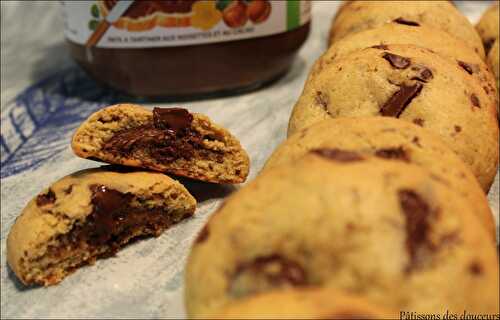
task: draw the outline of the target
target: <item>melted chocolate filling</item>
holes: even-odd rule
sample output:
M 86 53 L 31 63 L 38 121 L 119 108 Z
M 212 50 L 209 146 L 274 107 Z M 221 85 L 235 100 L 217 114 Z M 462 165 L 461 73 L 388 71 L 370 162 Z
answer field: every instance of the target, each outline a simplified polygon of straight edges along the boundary
M 167 213 L 168 209 L 164 207 L 155 207 L 151 208 L 137 207 L 130 205 L 134 197 L 131 193 L 122 193 L 116 190 L 110 189 L 103 185 L 92 185 L 90 188 L 92 193 L 91 202 L 94 208 L 83 224 L 76 224 L 69 233 L 60 236 L 58 247 L 50 247 L 48 254 L 55 256 L 60 256 L 64 251 L 83 248 L 92 255 L 95 255 L 101 247 L 107 245 L 109 249 L 101 255 L 112 255 L 116 253 L 118 249 L 127 243 L 129 239 L 138 236 L 137 232 L 139 231 L 140 235 L 152 234 L 157 235 L 165 229 L 182 218 L 178 219 L 174 218 Z
M 193 117 L 187 110 L 178 108 L 154 108 L 153 113 L 153 119 L 152 123 L 133 128 L 126 129 L 116 133 L 104 144 L 103 149 L 111 153 L 126 157 L 135 156 L 139 158 L 150 157 L 160 162 L 169 162 L 174 161 L 180 158 L 189 159 L 193 157 L 197 148 L 203 149 L 201 144 L 203 140 L 201 134 L 191 128 Z

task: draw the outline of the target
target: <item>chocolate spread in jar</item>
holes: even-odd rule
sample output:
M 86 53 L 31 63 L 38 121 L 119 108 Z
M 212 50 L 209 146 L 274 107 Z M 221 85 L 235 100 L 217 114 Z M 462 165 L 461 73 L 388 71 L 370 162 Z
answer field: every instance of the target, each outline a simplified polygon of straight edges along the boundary
M 295 4 L 282 1 L 268 1 L 272 6 L 259 16 L 259 12 L 254 10 L 250 11 L 251 1 L 244 2 L 233 0 L 225 7 L 221 7 L 218 2 L 212 10 L 214 25 L 193 26 L 196 22 L 196 8 L 200 1 L 136 1 L 106 33 L 95 46 L 86 47 L 83 42 L 87 34 L 81 40 L 71 32 L 66 32 L 70 53 L 79 64 L 98 82 L 133 95 L 151 97 L 187 97 L 229 93 L 255 89 L 281 76 L 289 69 L 297 52 L 309 34 L 309 17 L 300 16 L 294 26 L 284 26 L 282 31 L 269 34 L 261 34 L 266 23 L 271 23 L 278 15 L 295 10 L 278 10 L 282 6 Z M 109 0 L 99 7 L 109 11 L 113 9 L 117 0 Z M 301 13 L 305 11 L 303 7 L 311 5 L 306 1 L 299 1 L 299 8 L 294 11 Z M 71 14 L 66 13 L 66 25 L 71 25 Z M 124 32 L 130 32 L 130 37 L 125 40 Z M 252 19 L 244 15 L 252 11 Z M 279 21 L 294 21 L 284 17 Z M 165 39 L 165 45 L 161 45 L 159 39 Z M 102 14 L 94 21 L 102 21 Z M 180 34 L 185 29 L 188 34 Z M 117 31 L 118 37 L 112 33 Z

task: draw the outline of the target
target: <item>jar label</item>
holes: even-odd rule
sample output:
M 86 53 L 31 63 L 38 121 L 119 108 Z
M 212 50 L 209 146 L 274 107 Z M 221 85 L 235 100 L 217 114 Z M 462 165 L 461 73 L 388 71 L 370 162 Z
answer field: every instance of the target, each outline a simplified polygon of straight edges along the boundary
M 300 27 L 310 20 L 311 2 L 307 0 L 274 1 L 270 0 L 186 0 L 152 1 L 99 0 L 95 1 L 61 1 L 65 25 L 65 37 L 74 43 L 105 48 L 133 48 L 181 46 L 238 40 L 266 36 L 284 32 Z

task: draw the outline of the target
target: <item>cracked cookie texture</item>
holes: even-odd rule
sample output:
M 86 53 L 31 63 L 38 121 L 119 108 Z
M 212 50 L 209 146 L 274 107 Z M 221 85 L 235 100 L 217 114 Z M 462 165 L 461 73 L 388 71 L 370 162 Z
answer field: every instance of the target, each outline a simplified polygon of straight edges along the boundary
M 397 119 L 386 117 L 362 117 L 358 118 L 341 118 L 325 120 L 297 132 L 286 140 L 277 148 L 266 162 L 263 171 L 270 170 L 277 166 L 296 161 L 313 149 L 324 148 L 346 150 L 390 160 L 418 165 L 432 174 L 446 184 L 461 197 L 468 200 L 475 208 L 474 212 L 478 217 L 488 233 L 495 239 L 495 222 L 488 201 L 484 192 L 468 166 L 464 164 L 458 156 L 437 136 L 431 132 L 417 125 Z M 461 128 L 457 126 L 456 131 L 460 132 Z
M 480 83 L 464 71 L 463 67 L 444 58 L 427 49 L 410 45 L 385 45 L 381 47 L 363 49 L 352 53 L 321 67 L 315 67 L 307 79 L 302 93 L 294 107 L 289 123 L 288 136 L 319 121 L 331 118 L 371 116 L 382 116 L 393 117 L 414 123 L 434 132 L 469 166 L 485 191 L 489 189 L 497 172 L 498 160 L 498 126 L 496 105 L 486 94 Z
M 469 203 L 452 191 L 450 187 L 424 169 L 413 164 L 377 158 L 351 151 L 335 149 L 315 149 L 298 160 L 265 171 L 253 181 L 227 199 L 223 206 L 211 216 L 193 244 L 185 272 L 185 298 L 188 315 L 192 317 L 209 317 L 218 310 L 258 295 L 291 288 L 324 287 L 354 295 L 381 308 L 439 314 L 445 312 L 498 313 L 498 257 L 490 235 L 485 232 Z
M 72 149 L 77 156 L 84 158 L 90 158 L 109 163 L 144 168 L 213 183 L 240 183 L 246 180 L 249 170 L 249 157 L 236 138 L 225 129 L 215 124 L 207 117 L 201 114 L 189 112 L 185 109 L 177 108 L 156 108 L 152 111 L 138 105 L 126 104 L 120 104 L 105 108 L 91 115 L 77 130 L 72 139 Z
M 443 31 L 456 38 L 462 41 L 476 52 L 480 58 L 485 59 L 485 54 L 481 39 L 475 29 L 464 15 L 449 1 L 389 1 L 385 0 L 381 1 L 371 1 L 348 1 L 342 8 L 335 17 L 330 32 L 330 44 L 331 44 L 350 34 L 377 27 L 393 21 L 412 26 L 426 26 Z
M 135 238 L 148 235 L 159 236 L 165 229 L 192 215 L 195 211 L 196 201 L 180 183 L 160 173 L 142 172 L 123 172 L 123 169 L 109 167 L 83 170 L 65 177 L 51 185 L 30 201 L 16 220 L 9 233 L 7 241 L 7 262 L 21 282 L 27 285 L 38 284 L 47 286 L 57 284 L 78 268 L 86 264 L 93 264 L 96 259 L 113 255 L 123 246 Z

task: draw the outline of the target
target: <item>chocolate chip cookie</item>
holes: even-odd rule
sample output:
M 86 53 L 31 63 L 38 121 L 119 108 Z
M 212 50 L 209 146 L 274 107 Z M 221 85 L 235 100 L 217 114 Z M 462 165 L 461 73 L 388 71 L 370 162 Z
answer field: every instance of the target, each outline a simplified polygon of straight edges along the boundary
M 126 104 L 121 104 L 105 108 L 93 114 L 77 129 L 72 141 L 72 148 L 76 155 L 85 158 L 91 158 L 110 163 L 145 168 L 209 182 L 220 183 L 239 183 L 245 181 L 249 171 L 249 158 L 237 139 L 225 129 L 213 123 L 208 117 L 179 108 L 155 108 L 151 111 L 138 105 Z
M 395 117 L 417 124 L 438 134 L 449 147 L 471 168 L 484 190 L 488 190 L 497 172 L 498 158 L 498 127 L 496 106 L 487 95 L 479 83 L 465 71 L 463 66 L 451 62 L 427 49 L 410 45 L 386 45 L 382 47 L 369 48 L 354 52 L 323 67 L 320 72 L 311 73 L 305 85 L 303 92 L 295 106 L 289 124 L 289 135 L 316 122 L 330 118 L 370 116 L 382 116 Z
M 498 263 L 496 249 L 489 234 L 484 231 L 472 207 L 445 183 L 426 170 L 414 164 L 383 159 L 346 150 L 315 149 L 301 159 L 264 172 L 246 186 L 230 196 L 222 207 L 212 215 L 194 243 L 186 266 L 185 299 L 189 316 L 204 317 L 231 303 L 263 293 L 287 288 L 326 287 L 353 294 L 381 308 L 436 314 L 446 312 L 463 313 L 464 309 L 471 313 L 498 313 Z
M 290 137 L 277 148 L 268 160 L 263 170 L 268 170 L 285 163 L 295 161 L 313 149 L 321 148 L 338 149 L 352 151 L 362 154 L 373 155 L 380 158 L 415 164 L 427 170 L 437 178 L 440 179 L 461 197 L 468 200 L 475 208 L 474 212 L 494 240 L 495 238 L 495 222 L 487 199 L 477 180 L 466 165 L 459 158 L 437 135 L 414 124 L 397 119 L 386 117 L 363 117 L 361 118 L 342 118 L 325 120 L 303 129 Z M 461 131 L 461 127 L 456 127 L 457 134 Z
M 393 310 L 385 310 L 379 306 L 373 305 L 361 298 L 331 289 L 327 288 L 299 288 L 295 289 L 281 290 L 260 294 L 236 301 L 219 310 L 209 318 L 216 319 L 333 319 L 395 319 L 399 317 L 399 311 Z
M 395 23 L 388 23 L 381 26 L 351 34 L 334 43 L 316 63 L 313 72 L 318 72 L 325 65 L 330 63 L 334 60 L 344 57 L 352 52 L 370 47 L 378 47 L 382 48 L 388 44 L 411 44 L 429 49 L 449 59 L 454 63 L 458 64 L 462 69 L 463 73 L 477 79 L 486 93 L 496 105 L 497 96 L 496 82 L 487 65 L 473 50 L 460 40 L 450 36 L 446 32 L 436 29 L 421 25 L 411 25 Z
M 486 58 L 481 39 L 474 28 L 465 16 L 464 16 L 456 9 L 450 1 L 371 1 L 352 1 L 348 4 L 338 13 L 333 22 L 330 33 L 330 45 L 349 34 L 380 26 L 389 22 L 395 22 L 403 25 L 414 26 L 424 25 L 432 28 L 441 30 L 461 40 L 475 51 L 482 59 Z
M 499 30 L 500 26 L 499 24 L 500 14 L 499 7 L 498 3 L 488 8 L 485 12 L 476 26 L 476 30 L 477 30 L 483 42 L 484 48 L 487 56 L 494 43 L 499 37 Z
M 500 56 L 499 47 L 499 39 L 497 39 L 494 44 L 488 55 L 488 64 L 489 64 L 492 71 L 495 76 L 496 80 L 497 89 L 500 90 L 500 81 L 499 76 L 500 78 L 499 63 L 499 54 Z M 498 105 L 497 103 L 497 107 L 499 107 Z
M 82 170 L 61 179 L 42 192 L 29 202 L 11 229 L 7 241 L 7 259 L 8 263 L 19 279 L 26 285 L 39 284 L 47 286 L 57 284 L 83 264 L 91 264 L 98 258 L 113 255 L 124 245 L 135 238 L 148 235 L 158 236 L 167 228 L 183 219 L 191 216 L 195 212 L 196 201 L 181 184 L 165 175 L 159 173 L 143 172 L 114 172 L 107 168 Z

